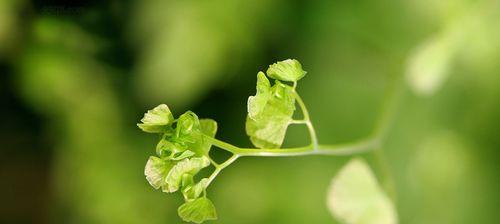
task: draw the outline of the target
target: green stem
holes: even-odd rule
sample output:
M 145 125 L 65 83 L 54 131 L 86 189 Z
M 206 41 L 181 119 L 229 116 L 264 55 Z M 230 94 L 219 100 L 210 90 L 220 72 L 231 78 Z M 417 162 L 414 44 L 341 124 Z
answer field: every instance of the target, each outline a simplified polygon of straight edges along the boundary
M 380 146 L 380 141 L 377 139 L 367 139 L 345 144 L 318 145 L 318 150 L 314 150 L 314 147 L 311 145 L 302 147 L 271 149 L 245 148 L 241 148 L 220 140 L 207 136 L 205 136 L 208 141 L 215 146 L 239 156 L 291 156 L 314 155 L 325 155 L 340 156 L 356 154 L 365 152 L 373 150 Z
M 210 176 L 206 185 L 206 186 L 210 185 L 210 184 L 221 171 L 232 163 L 238 159 L 239 155 L 235 154 L 232 156 L 227 160 L 223 163 L 219 165 L 213 165 L 215 166 L 215 170 L 214 171 Z
M 394 117 L 395 110 L 401 90 L 393 86 L 386 99 L 382 104 L 382 109 L 380 117 L 374 128 L 373 134 L 364 139 L 349 143 L 337 144 L 318 144 L 315 131 L 310 121 L 309 115 L 305 105 L 299 95 L 295 93 L 296 99 L 304 114 L 304 119 L 295 121 L 290 123 L 305 123 L 308 127 L 311 138 L 312 144 L 307 146 L 290 148 L 269 149 L 247 148 L 238 147 L 223 141 L 205 135 L 206 139 L 215 146 L 239 156 L 291 156 L 314 155 L 321 155 L 344 156 L 363 153 L 374 150 L 380 147 Z
M 298 93 L 294 91 L 294 93 L 293 91 L 296 100 L 300 107 L 304 117 L 303 120 L 306 125 L 308 129 L 309 135 L 310 133 L 311 142 L 314 151 L 318 151 L 318 141 L 315 130 L 310 119 L 309 113 L 302 99 Z
M 205 139 L 215 146 L 234 154 L 222 164 L 218 164 L 212 161 L 215 168 L 214 172 L 210 175 L 207 186 L 211 183 L 220 172 L 239 158 L 243 156 L 260 156 L 275 157 L 296 156 L 317 155 L 348 156 L 373 151 L 380 147 L 394 117 L 395 110 L 399 97 L 400 90 L 394 87 L 382 105 L 382 109 L 380 117 L 375 125 L 373 133 L 365 139 L 343 144 L 330 144 L 328 145 L 318 144 L 318 140 L 307 109 L 301 97 L 294 91 L 295 97 L 304 116 L 302 120 L 292 120 L 289 124 L 306 124 L 311 138 L 311 144 L 303 147 L 269 149 L 247 148 L 239 147 L 204 134 Z

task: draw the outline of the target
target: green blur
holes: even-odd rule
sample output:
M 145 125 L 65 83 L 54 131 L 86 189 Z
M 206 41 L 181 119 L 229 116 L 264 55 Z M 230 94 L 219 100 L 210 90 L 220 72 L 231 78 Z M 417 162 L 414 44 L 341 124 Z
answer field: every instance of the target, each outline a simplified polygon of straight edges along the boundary
M 176 116 L 190 109 L 203 118 L 212 118 L 218 122 L 218 138 L 239 146 L 252 147 L 245 133 L 246 102 L 248 97 L 255 94 L 256 74 L 276 61 L 292 58 L 299 60 L 307 74 L 300 82 L 298 89 L 308 108 L 320 142 L 324 144 L 350 142 L 372 133 L 388 89 L 394 84 L 401 88 L 400 103 L 380 155 L 372 153 L 364 154 L 390 198 L 394 200 L 401 224 L 496 223 L 500 194 L 499 157 L 500 129 L 500 2 L 496 0 L 462 0 L 300 1 L 266 0 L 161 1 L 157 0 L 66 3 L 49 3 L 37 0 L 5 0 L 0 2 L 0 55 L 2 124 L 0 132 L 1 189 L 0 223 L 183 223 L 177 215 L 177 208 L 183 201 L 180 195 L 168 194 L 153 189 L 144 178 L 144 167 L 149 156 L 154 154 L 156 138 L 141 132 L 136 125 L 145 111 L 163 103 L 167 104 Z M 298 223 L 337 223 L 326 207 L 327 190 L 331 180 L 350 157 L 307 156 L 282 158 L 242 158 L 224 170 L 207 191 L 217 210 L 219 220 L 206 223 Z M 308 143 L 306 129 L 293 126 L 288 131 L 284 146 L 301 146 Z M 414 59 L 425 46 L 437 46 L 421 60 Z M 433 74 L 429 79 L 411 78 L 411 72 Z M 439 76 L 436 86 L 428 84 Z M 218 152 L 214 155 L 223 158 L 228 155 Z

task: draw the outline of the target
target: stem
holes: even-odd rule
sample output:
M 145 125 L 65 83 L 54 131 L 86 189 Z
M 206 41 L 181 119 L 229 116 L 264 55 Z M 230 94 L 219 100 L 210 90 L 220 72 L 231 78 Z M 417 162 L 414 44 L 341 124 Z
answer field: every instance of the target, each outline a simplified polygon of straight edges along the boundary
M 382 109 L 380 117 L 378 121 L 375 125 L 373 133 L 366 138 L 349 143 L 337 144 L 318 144 L 315 131 L 311 123 L 309 115 L 305 105 L 299 95 L 295 93 L 295 96 L 304 116 L 304 120 L 295 120 L 291 122 L 292 124 L 301 123 L 306 123 L 311 137 L 312 144 L 307 146 L 290 148 L 269 149 L 247 148 L 242 148 L 214 138 L 206 135 L 204 136 L 209 142 L 217 147 L 232 153 L 238 156 L 292 156 L 315 155 L 345 156 L 362 153 L 374 150 L 380 147 L 385 137 L 394 117 L 396 106 L 399 101 L 399 96 L 402 90 L 397 87 L 393 86 L 386 99 L 382 104 Z M 227 161 L 220 165 L 223 166 Z
M 292 120 L 288 123 L 291 124 L 305 124 L 308 122 L 305 120 Z
M 215 166 L 215 170 L 214 171 L 210 176 L 206 185 L 206 186 L 210 185 L 210 184 L 221 171 L 235 161 L 240 156 L 236 154 L 235 154 L 232 156 L 227 160 L 223 163 L 219 165 L 213 165 Z
M 221 165 L 219 164 L 213 160 L 210 156 L 207 156 L 213 166 L 217 167 Z
M 318 145 L 318 150 L 314 150 L 313 146 L 311 145 L 303 147 L 273 149 L 242 148 L 238 147 L 223 141 L 213 138 L 209 136 L 205 136 L 208 141 L 215 146 L 239 156 L 291 156 L 314 155 L 330 155 L 337 156 L 350 155 L 370 151 L 375 149 L 380 146 L 380 141 L 377 139 L 371 139 L 361 140 L 356 142 L 344 144 Z
M 303 120 L 306 125 L 308 129 L 309 135 L 310 133 L 311 142 L 314 151 L 318 151 L 318 141 L 315 130 L 310 119 L 310 117 L 307 109 L 302 99 L 298 93 L 294 91 L 294 95 L 300 107 L 304 117 Z
M 302 147 L 270 149 L 246 148 L 242 148 L 204 134 L 205 139 L 213 145 L 219 148 L 227 151 L 233 153 L 231 157 L 220 165 L 211 160 L 216 169 L 210 176 L 207 183 L 207 187 L 212 182 L 221 171 L 242 156 L 268 156 L 275 157 L 317 155 L 346 156 L 363 153 L 376 150 L 380 147 L 394 117 L 395 110 L 401 90 L 396 87 L 392 87 L 391 91 L 389 91 L 389 95 L 383 103 L 382 109 L 380 117 L 375 125 L 373 133 L 366 138 L 356 141 L 350 143 L 322 145 L 318 144 L 318 140 L 307 109 L 302 99 L 295 91 L 293 92 L 303 114 L 303 120 L 292 120 L 289 124 L 306 124 L 311 138 L 311 144 L 307 146 Z

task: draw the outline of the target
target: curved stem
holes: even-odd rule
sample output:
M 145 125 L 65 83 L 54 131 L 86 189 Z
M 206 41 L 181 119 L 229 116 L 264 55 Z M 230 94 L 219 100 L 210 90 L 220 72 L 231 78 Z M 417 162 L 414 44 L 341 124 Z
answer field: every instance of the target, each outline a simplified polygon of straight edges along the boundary
M 294 91 L 294 93 L 293 91 L 296 100 L 300 107 L 304 117 L 303 120 L 306 125 L 308 129 L 309 135 L 310 133 L 311 142 L 314 151 L 318 151 L 318 141 L 315 130 L 310 119 L 309 113 L 302 99 L 298 93 Z
M 313 126 L 310 120 L 309 114 L 301 97 L 294 91 L 295 97 L 301 109 L 304 116 L 302 120 L 292 120 L 289 124 L 306 124 L 311 138 L 311 145 L 301 147 L 274 149 L 242 148 L 204 134 L 205 139 L 213 145 L 234 154 L 230 158 L 221 164 L 214 163 L 216 161 L 211 161 L 215 168 L 214 172 L 210 176 L 207 183 L 207 187 L 212 182 L 221 171 L 242 156 L 278 156 L 282 157 L 287 156 L 324 155 L 341 156 L 347 156 L 376 150 L 380 147 L 385 136 L 394 117 L 395 110 L 400 94 L 395 94 L 402 91 L 394 87 L 383 104 L 380 117 L 378 121 L 375 125 L 373 133 L 366 138 L 356 141 L 350 143 L 323 145 L 318 144 L 318 140 Z
M 361 153 L 373 150 L 379 147 L 380 143 L 379 139 L 371 138 L 350 143 L 344 144 L 318 145 L 318 150 L 314 150 L 312 145 L 301 147 L 290 148 L 270 149 L 246 148 L 241 148 L 220 140 L 213 138 L 209 136 L 205 136 L 208 141 L 215 146 L 239 156 L 290 156 L 313 155 L 328 155 L 339 156 L 350 155 L 354 154 Z
M 210 184 L 221 171 L 232 163 L 238 159 L 239 155 L 235 154 L 232 156 L 227 160 L 223 163 L 219 165 L 215 165 L 215 169 L 213 173 L 212 173 L 208 179 L 206 186 L 210 185 Z
M 374 150 L 380 147 L 393 119 L 397 103 L 399 100 L 399 96 L 402 90 L 396 87 L 392 87 L 393 89 L 389 91 L 389 95 L 383 103 L 380 117 L 378 121 L 375 125 L 373 133 L 365 139 L 363 139 L 349 143 L 339 144 L 332 144 L 326 145 L 322 144 L 318 144 L 315 131 L 310 121 L 309 115 L 302 100 L 299 95 L 295 93 L 297 101 L 302 110 L 304 115 L 304 119 L 291 122 L 292 123 L 301 123 L 305 122 L 308 127 L 312 140 L 312 144 L 304 147 L 269 149 L 247 148 L 242 148 L 214 138 L 205 135 L 205 138 L 212 144 L 222 149 L 239 156 L 290 156 L 313 155 L 321 155 L 344 156 L 362 153 Z

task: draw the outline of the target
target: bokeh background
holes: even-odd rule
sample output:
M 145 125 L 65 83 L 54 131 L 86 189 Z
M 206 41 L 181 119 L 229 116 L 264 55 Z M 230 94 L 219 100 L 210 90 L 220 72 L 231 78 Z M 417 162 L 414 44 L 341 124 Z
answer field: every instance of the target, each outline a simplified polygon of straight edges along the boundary
M 162 193 L 151 188 L 143 176 L 143 169 L 148 156 L 154 153 L 155 137 L 141 132 L 135 125 L 145 111 L 161 103 L 167 103 L 177 116 L 190 108 L 202 117 L 211 117 L 219 122 L 218 138 L 243 146 L 251 146 L 244 132 L 247 96 L 254 94 L 256 74 L 275 61 L 291 58 L 300 60 L 308 74 L 297 87 L 308 106 L 321 143 L 341 143 L 364 137 L 372 131 L 388 88 L 396 82 L 402 93 L 393 125 L 382 148 L 383 161 L 369 153 L 365 155 L 384 188 L 395 202 L 401 223 L 498 223 L 498 208 L 500 204 L 500 33 L 500 2 L 493 0 L 376 0 L 342 1 L 228 0 L 186 1 L 133 0 L 88 1 L 0 0 L 0 223 L 182 223 L 175 212 L 182 201 L 181 196 Z M 220 220 L 209 223 L 337 223 L 326 207 L 327 189 L 332 178 L 349 157 L 297 157 L 293 158 L 243 158 L 222 172 L 208 191 L 217 208 Z M 287 145 L 300 145 L 307 141 L 304 129 L 292 127 Z

